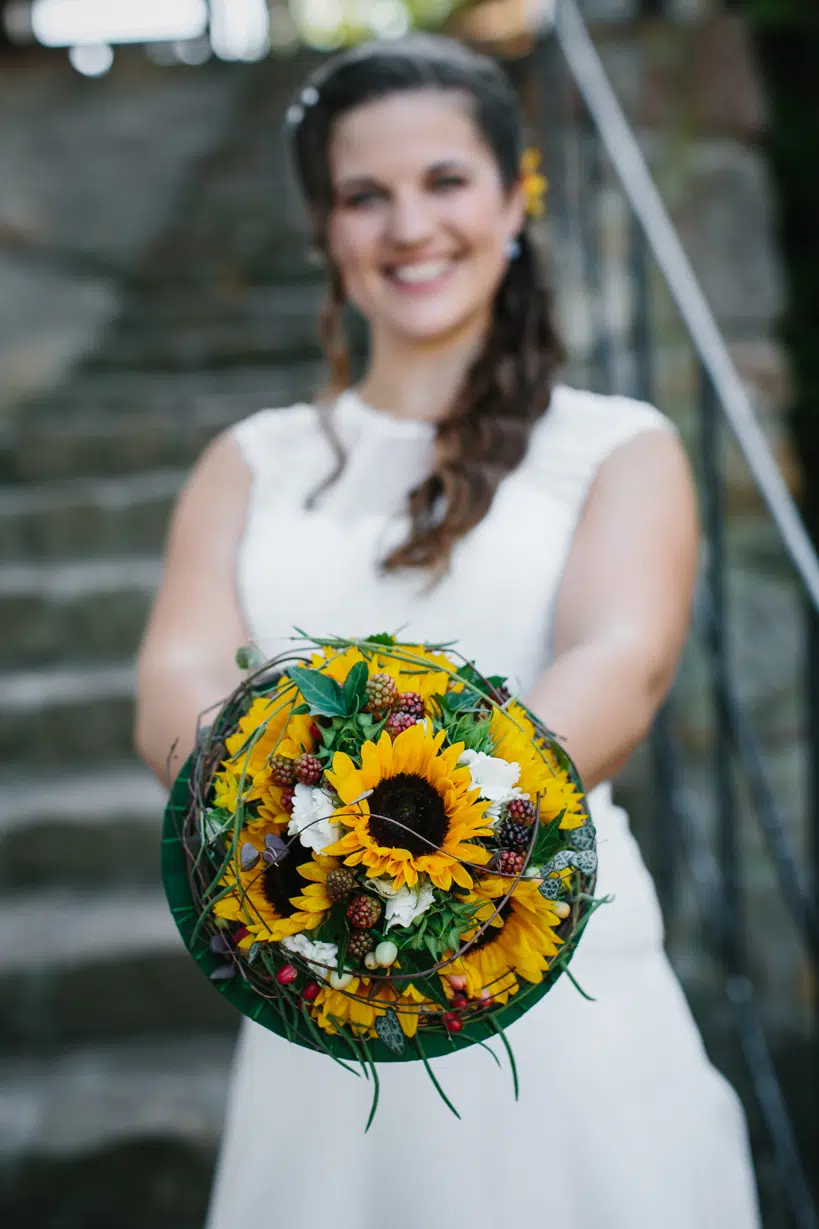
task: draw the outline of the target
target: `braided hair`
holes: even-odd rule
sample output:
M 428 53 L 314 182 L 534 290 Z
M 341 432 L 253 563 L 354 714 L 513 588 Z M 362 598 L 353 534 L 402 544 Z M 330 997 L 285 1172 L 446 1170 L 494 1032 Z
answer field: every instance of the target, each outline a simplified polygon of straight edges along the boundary
M 437 424 L 434 466 L 428 477 L 410 493 L 408 505 L 410 536 L 383 560 L 383 569 L 420 568 L 439 574 L 447 569 L 455 544 L 487 515 L 500 482 L 523 460 L 534 424 L 549 408 L 555 374 L 564 354 L 553 323 L 551 301 L 530 234 L 525 226 L 495 297 L 491 321 L 482 349 L 468 370 L 446 417 Z M 350 364 L 343 331 L 344 286 L 328 250 L 328 224 L 334 201 L 329 152 L 334 123 L 346 112 L 365 103 L 399 93 L 427 89 L 456 91 L 469 99 L 474 122 L 496 160 L 504 188 L 510 192 L 519 181 L 524 140 L 522 116 L 511 83 L 497 62 L 441 35 L 418 34 L 397 39 L 366 43 L 336 56 L 313 72 L 288 112 L 294 162 L 311 221 L 315 245 L 330 264 L 330 286 L 321 324 L 321 337 L 330 368 L 331 389 L 336 395 L 350 383 Z

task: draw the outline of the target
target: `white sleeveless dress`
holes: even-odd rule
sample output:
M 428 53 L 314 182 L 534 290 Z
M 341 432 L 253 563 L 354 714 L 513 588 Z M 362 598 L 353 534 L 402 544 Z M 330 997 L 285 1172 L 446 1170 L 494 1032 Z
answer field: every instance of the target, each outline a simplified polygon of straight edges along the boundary
M 661 917 L 653 885 L 621 809 L 603 784 L 589 798 L 599 837 L 599 892 L 616 898 L 594 916 L 578 948 L 571 970 L 594 1002 L 585 1001 L 564 975 L 549 994 L 508 1031 L 520 1074 L 520 1100 L 515 1102 L 509 1070 L 476 1046 L 434 1061 L 437 1076 L 462 1118 L 451 1115 L 418 1063 L 382 1065 L 380 1107 L 370 1133 L 364 1134 L 373 1088 L 325 1058 L 244 1021 L 207 1229 L 506 1229 L 526 1225 L 563 1229 L 754 1229 L 759 1223 L 743 1113 L 734 1092 L 709 1063 L 685 1000 L 664 954 Z M 670 428 L 658 411 L 642 403 L 559 387 L 520 467 L 502 483 L 488 516 L 460 545 L 447 579 L 427 594 L 418 573 L 378 576 L 375 564 L 407 528 L 401 516 L 406 494 L 430 469 L 434 427 L 391 418 L 346 392 L 332 413 L 348 455 L 344 474 L 308 513 L 304 501 L 333 467 L 333 457 L 314 407 L 307 404 L 257 413 L 233 429 L 254 477 L 238 571 L 238 587 L 250 635 L 268 656 L 292 647 L 291 629 L 356 636 L 387 630 L 417 641 L 453 641 L 488 673 L 505 673 L 523 695 L 549 663 L 553 604 L 579 514 L 601 461 L 640 432 Z

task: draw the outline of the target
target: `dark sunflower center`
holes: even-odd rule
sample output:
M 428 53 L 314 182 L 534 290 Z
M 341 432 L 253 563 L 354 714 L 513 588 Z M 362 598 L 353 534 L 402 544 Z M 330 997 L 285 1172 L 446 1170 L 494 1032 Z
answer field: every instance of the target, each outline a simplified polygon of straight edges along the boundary
M 279 864 L 267 866 L 262 875 L 262 887 L 265 898 L 279 916 L 285 918 L 290 916 L 298 910 L 290 901 L 290 897 L 299 895 L 303 891 L 305 884 L 297 869 L 298 858 L 290 854 Z
M 369 830 L 372 837 L 381 846 L 406 849 L 415 857 L 434 853 L 442 843 L 448 829 L 448 819 L 441 796 L 427 780 L 412 774 L 399 774 L 381 781 L 368 800 L 370 809 Z
M 488 946 L 496 940 L 502 932 L 502 928 L 492 924 L 487 927 L 479 937 L 474 944 L 470 946 L 468 954 L 476 952 Z M 512 903 L 510 899 L 501 908 L 499 912 L 500 919 L 505 922 L 512 910 Z

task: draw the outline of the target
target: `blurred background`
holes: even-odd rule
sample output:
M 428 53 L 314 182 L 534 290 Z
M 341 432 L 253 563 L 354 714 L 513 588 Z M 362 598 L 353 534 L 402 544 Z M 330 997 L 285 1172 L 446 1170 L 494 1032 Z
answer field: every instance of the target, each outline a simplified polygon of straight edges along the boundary
M 817 1229 L 818 1092 L 816 871 L 819 846 L 819 570 L 811 541 L 819 541 L 819 158 L 819 13 L 813 0 L 284 0 L 0 0 L 0 1164 L 0 1219 L 16 1229 L 196 1229 L 204 1215 L 237 1020 L 182 950 L 165 906 L 157 869 L 163 795 L 131 752 L 133 657 L 155 584 L 167 515 L 187 467 L 215 431 L 256 409 L 310 397 L 322 375 L 315 323 L 323 291 L 286 163 L 282 123 L 292 92 L 318 58 L 349 41 L 400 34 L 416 24 L 449 30 L 503 58 L 516 82 L 550 187 L 540 229 L 570 353 L 570 382 L 654 400 L 678 424 L 696 469 L 702 501 L 703 569 L 696 623 L 674 693 L 650 740 L 617 783 L 661 892 L 671 956 L 716 1062 L 737 1085 L 749 1114 L 767 1229 Z

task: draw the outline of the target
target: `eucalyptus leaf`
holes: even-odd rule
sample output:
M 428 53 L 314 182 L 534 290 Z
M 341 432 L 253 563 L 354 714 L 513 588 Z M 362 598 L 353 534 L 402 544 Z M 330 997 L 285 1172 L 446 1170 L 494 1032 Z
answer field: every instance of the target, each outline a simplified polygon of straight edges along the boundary
M 596 830 L 594 826 L 591 822 L 587 822 L 576 828 L 568 830 L 566 834 L 571 845 L 578 851 L 592 849 L 596 839 Z
M 554 901 L 559 898 L 561 889 L 561 882 L 559 878 L 544 878 L 539 887 L 540 894 L 547 900 Z
M 289 674 L 298 687 L 309 707 L 311 715 L 334 717 L 347 715 L 347 710 L 342 689 L 334 679 L 315 670 L 304 667 L 290 667 Z
M 260 859 L 260 853 L 251 843 L 246 842 L 241 846 L 240 857 L 240 863 L 242 871 L 250 871 L 257 865 Z
M 592 849 L 588 849 L 579 851 L 576 856 L 576 865 L 578 870 L 583 874 L 589 876 L 595 874 L 597 870 L 598 858 L 596 851 Z
M 385 1014 L 376 1018 L 375 1027 L 380 1040 L 391 1050 L 397 1054 L 403 1054 L 406 1047 L 405 1037 L 395 1010 L 387 1010 Z
M 236 975 L 236 968 L 231 964 L 225 964 L 214 970 L 210 975 L 210 980 L 216 982 L 232 980 Z

